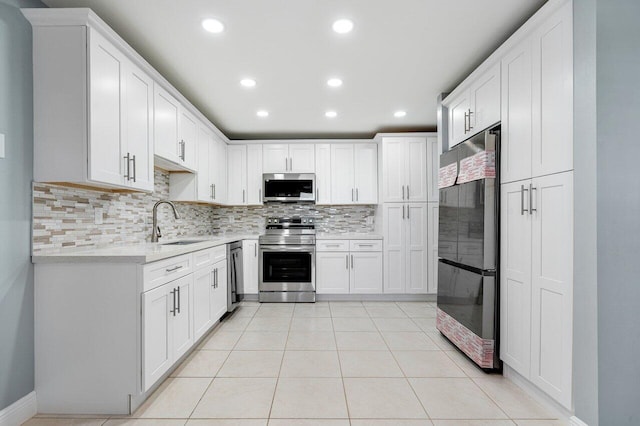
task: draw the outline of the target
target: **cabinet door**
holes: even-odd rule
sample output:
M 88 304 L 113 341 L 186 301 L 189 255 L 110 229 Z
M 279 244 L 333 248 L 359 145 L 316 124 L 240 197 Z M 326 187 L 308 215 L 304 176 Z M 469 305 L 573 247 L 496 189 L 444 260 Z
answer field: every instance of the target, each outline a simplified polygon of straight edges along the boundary
M 500 121 L 501 117 L 501 111 L 500 107 L 501 101 L 501 96 L 500 63 L 498 63 L 477 79 L 472 85 L 470 89 L 470 97 L 473 101 L 472 112 L 469 125 L 470 129 L 469 135 L 477 133 Z
M 532 236 L 532 296 L 531 381 L 542 389 L 567 408 L 571 409 L 572 347 L 573 249 L 573 172 L 567 172 L 533 179 L 532 184 L 533 193 Z
M 406 160 L 406 170 L 407 174 L 406 183 L 406 201 L 427 201 L 428 196 L 427 177 L 427 144 L 423 137 L 418 139 L 412 139 L 407 141 L 407 147 L 405 152 Z
M 213 136 L 211 131 L 205 126 L 201 124 L 198 127 L 198 146 L 197 177 L 197 200 L 205 202 L 211 202 L 213 199 L 213 179 L 211 175 L 213 172 L 211 165 L 213 146 Z
M 178 359 L 190 349 L 194 342 L 194 330 L 192 314 L 193 298 L 193 275 L 191 274 L 167 284 L 173 290 L 176 300 L 176 310 L 175 315 L 171 317 L 171 333 L 172 331 L 171 343 L 174 361 Z
M 121 109 L 122 76 L 125 59 L 113 46 L 94 31 L 90 31 L 89 69 L 90 112 L 89 163 L 89 180 L 111 184 L 120 185 L 124 183 L 123 173 L 124 157 L 126 153 L 121 152 L 121 138 L 123 113 Z
M 427 293 L 428 274 L 429 270 L 428 265 L 428 207 L 427 203 L 411 203 L 407 205 L 407 222 L 408 226 L 406 232 L 406 255 L 407 261 L 406 265 L 407 271 L 405 289 L 406 293 Z
M 450 148 L 456 144 L 461 142 L 468 137 L 468 120 L 467 118 L 470 107 L 469 95 L 469 91 L 467 89 L 451 101 L 453 102 L 447 104 L 449 108 L 449 146 Z
M 212 318 L 212 310 L 210 294 L 212 290 L 213 278 L 213 272 L 211 266 L 198 270 L 193 275 L 193 312 L 194 334 L 194 339 L 196 340 L 206 333 L 213 323 Z
M 331 144 L 331 168 L 332 172 L 331 183 L 331 192 L 332 204 L 353 204 L 355 200 L 354 175 L 354 146 L 351 144 Z
M 427 227 L 428 225 L 427 238 L 428 266 L 427 293 L 432 294 L 437 294 L 438 268 L 438 235 L 439 213 L 439 207 L 438 203 L 428 203 L 428 212 Z
M 349 252 L 316 252 L 316 292 L 319 294 L 344 294 L 349 293 L 350 265 Z
M 197 155 L 197 120 L 182 106 L 180 107 L 179 126 L 179 138 L 180 142 L 179 151 L 179 155 L 185 167 L 194 170 L 196 169 Z
M 531 178 L 532 128 L 532 81 L 531 58 L 531 39 L 526 39 L 504 57 L 502 61 L 502 111 L 500 155 L 500 178 L 503 183 L 519 180 Z
M 227 311 L 227 287 L 228 283 L 227 274 L 227 259 L 219 262 L 214 265 L 215 275 L 215 281 L 214 290 L 212 293 L 212 308 L 213 316 L 212 318 L 214 322 L 220 319 Z
M 289 147 L 285 144 L 263 144 L 263 173 L 281 173 L 289 171 Z
M 403 202 L 406 182 L 405 147 L 406 138 L 396 137 L 385 137 L 382 141 L 382 174 L 383 172 L 382 182 L 383 202 Z
M 438 179 L 439 171 L 439 158 L 441 149 L 438 142 L 438 138 L 435 136 L 427 137 L 427 184 L 428 192 L 427 201 L 437 203 L 439 200 Z
M 384 267 L 384 293 L 404 293 L 405 289 L 404 284 L 406 273 L 406 223 L 406 204 L 396 204 L 386 203 L 383 205 Z
M 534 34 L 533 65 L 533 136 L 532 165 L 533 177 L 571 170 L 573 166 L 573 60 L 572 22 L 573 18 L 571 3 L 567 3 Z
M 378 178 L 377 144 L 370 143 L 368 144 L 354 144 L 353 166 L 354 170 L 355 202 L 358 204 L 377 204 Z
M 526 378 L 530 376 L 531 332 L 531 216 L 529 212 L 529 205 L 528 188 L 529 180 L 501 185 L 500 274 L 500 356 L 503 361 Z
M 316 166 L 316 178 L 315 182 L 316 186 L 316 204 L 331 204 L 332 201 L 331 196 L 331 144 L 317 144 L 315 148 L 316 150 L 315 156 Z
M 258 294 L 258 269 L 259 265 L 258 254 L 258 240 L 243 240 L 242 244 L 243 254 L 243 264 L 244 294 Z
M 262 205 L 262 187 L 263 175 L 262 168 L 263 164 L 262 151 L 262 145 L 256 144 L 256 145 L 247 145 L 247 159 L 246 163 L 247 175 L 247 204 L 252 205 Z
M 352 252 L 350 255 L 351 266 L 350 275 L 350 293 L 360 293 L 373 294 L 382 293 L 383 289 L 382 268 L 382 252 Z
M 154 189 L 153 132 L 152 126 L 153 100 L 153 80 L 130 62 L 126 62 L 124 69 L 124 90 L 122 102 L 124 115 L 123 124 L 123 150 L 129 153 L 130 163 L 124 165 L 124 170 L 130 175 L 124 182 L 134 188 L 150 191 Z
M 154 150 L 155 154 L 165 159 L 176 163 L 180 162 L 178 149 L 179 149 L 178 143 L 179 139 L 178 132 L 179 108 L 180 108 L 178 101 L 156 84 L 154 84 Z
M 146 292 L 142 294 L 143 337 L 143 379 L 144 377 L 143 389 L 146 391 L 168 370 L 172 363 L 170 343 L 169 338 L 170 312 L 173 308 L 173 300 L 169 291 L 171 286 L 165 285 Z
M 228 185 L 227 202 L 230 205 L 246 205 L 247 173 L 247 145 L 231 145 L 227 147 L 227 162 L 228 168 L 227 181 Z
M 315 146 L 312 144 L 289 144 L 289 172 L 298 173 L 315 173 Z

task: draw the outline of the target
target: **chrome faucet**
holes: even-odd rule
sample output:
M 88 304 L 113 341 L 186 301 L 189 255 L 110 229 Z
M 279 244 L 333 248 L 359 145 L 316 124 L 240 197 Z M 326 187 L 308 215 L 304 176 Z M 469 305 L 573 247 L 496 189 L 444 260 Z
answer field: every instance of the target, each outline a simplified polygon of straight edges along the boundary
M 166 200 L 157 201 L 153 207 L 152 213 L 153 215 L 153 223 L 152 227 L 153 227 L 151 239 L 151 242 L 158 242 L 158 240 L 161 236 L 160 228 L 157 225 L 157 209 L 159 205 L 163 204 L 167 204 L 172 207 L 175 219 L 179 219 L 179 216 L 174 204 L 170 201 Z

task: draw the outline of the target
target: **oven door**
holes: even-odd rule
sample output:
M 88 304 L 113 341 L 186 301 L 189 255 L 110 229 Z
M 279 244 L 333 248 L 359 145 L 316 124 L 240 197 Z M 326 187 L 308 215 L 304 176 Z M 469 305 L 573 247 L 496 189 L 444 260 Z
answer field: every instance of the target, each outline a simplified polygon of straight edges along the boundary
M 262 292 L 299 291 L 306 291 L 311 292 L 315 291 L 315 246 L 277 246 L 261 245 L 259 252 L 260 256 L 259 261 L 259 290 Z

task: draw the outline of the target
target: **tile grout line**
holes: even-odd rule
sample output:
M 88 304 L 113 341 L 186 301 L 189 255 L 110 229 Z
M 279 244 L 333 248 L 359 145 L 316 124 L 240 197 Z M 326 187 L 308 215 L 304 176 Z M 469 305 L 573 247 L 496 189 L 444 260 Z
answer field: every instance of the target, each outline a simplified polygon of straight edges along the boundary
M 344 374 L 342 370 L 342 363 L 338 346 L 335 327 L 333 321 L 333 313 L 330 306 L 331 321 L 333 332 L 334 340 L 336 347 L 336 355 L 338 359 L 338 364 L 340 372 L 340 379 L 342 384 L 345 404 L 346 409 L 347 413 L 347 418 L 350 426 L 352 424 L 351 420 L 351 416 L 349 408 L 347 394 L 344 377 Z
M 293 319 L 295 312 L 296 305 L 294 303 L 294 308 L 291 313 L 291 316 L 289 320 L 289 325 L 287 333 L 287 336 L 283 350 L 280 366 L 276 380 L 275 386 L 273 391 L 272 400 L 269 408 L 269 412 L 267 416 L 267 426 L 269 422 L 270 422 L 276 395 L 278 388 L 280 377 L 281 372 L 284 361 L 284 359 L 286 352 L 292 325 Z

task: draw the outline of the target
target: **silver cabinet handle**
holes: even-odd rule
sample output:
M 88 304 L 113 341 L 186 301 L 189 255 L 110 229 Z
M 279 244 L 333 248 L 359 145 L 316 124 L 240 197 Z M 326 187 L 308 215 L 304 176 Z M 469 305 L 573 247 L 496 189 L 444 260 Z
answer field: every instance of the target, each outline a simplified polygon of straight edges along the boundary
M 132 158 L 133 164 L 133 182 L 136 182 L 136 157 L 134 154 Z
M 326 247 L 338 247 L 341 245 L 339 244 L 325 244 Z
M 474 128 L 473 127 L 471 124 L 471 117 L 473 113 L 471 109 L 469 107 L 468 112 L 468 122 L 469 122 L 468 126 L 468 130 L 470 131 Z
M 259 188 L 259 202 L 262 202 L 262 195 L 261 188 Z
M 407 219 L 410 219 L 410 207 L 411 206 L 407 205 Z
M 216 199 L 216 184 L 213 184 L 213 198 Z
M 181 294 L 180 289 L 181 289 L 180 285 L 177 289 L 177 301 L 178 299 L 177 313 L 180 313 L 181 304 L 181 300 L 180 296 Z
M 360 247 L 373 247 L 374 244 L 370 244 L 358 243 L 357 245 Z
M 180 265 L 176 266 L 172 268 L 168 268 L 167 267 L 166 272 L 173 272 L 182 268 L 183 268 L 183 265 Z
M 410 188 L 408 184 L 407 186 L 407 200 L 411 199 L 410 198 Z
M 532 214 L 533 214 L 534 211 L 537 212 L 537 209 L 533 207 L 533 202 L 534 198 L 533 195 L 533 191 L 536 191 L 536 195 L 537 193 L 537 188 L 533 187 L 531 183 L 529 186 L 529 213 Z
M 169 310 L 171 314 L 172 312 L 173 316 L 176 316 L 176 289 L 174 288 L 170 293 L 172 294 L 173 304 L 173 309 Z
M 348 271 L 349 267 L 349 255 L 346 255 L 346 268 Z
M 288 157 L 285 157 L 285 171 L 288 171 Z
M 126 162 L 126 172 L 124 176 L 124 177 L 128 182 L 130 179 L 130 155 L 128 152 L 127 154 L 124 158 Z
M 254 257 L 257 257 L 257 243 L 255 243 L 254 246 Z
M 212 183 L 210 186 L 210 198 L 213 199 L 214 199 L 214 186 Z
M 246 192 L 243 188 L 242 194 L 243 192 L 242 201 L 244 204 L 245 202 L 245 192 Z
M 352 202 L 354 202 L 354 191 L 353 187 L 351 192 L 352 198 Z
M 356 201 L 359 201 L 359 197 L 358 188 L 355 189 L 356 197 Z
M 467 121 L 468 115 L 466 111 L 464 114 L 464 133 L 465 135 L 468 131 L 467 125 Z
M 405 187 L 406 186 L 402 185 L 402 200 L 406 199 L 405 198 Z
M 523 186 L 525 185 L 521 185 L 521 215 L 524 215 L 525 212 L 529 212 L 528 211 L 524 206 L 524 193 L 530 191 Z
M 351 267 L 353 270 L 354 266 L 354 257 L 355 256 L 351 255 Z
M 402 218 L 404 221 L 405 217 L 405 206 L 403 203 L 402 208 Z

